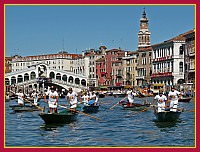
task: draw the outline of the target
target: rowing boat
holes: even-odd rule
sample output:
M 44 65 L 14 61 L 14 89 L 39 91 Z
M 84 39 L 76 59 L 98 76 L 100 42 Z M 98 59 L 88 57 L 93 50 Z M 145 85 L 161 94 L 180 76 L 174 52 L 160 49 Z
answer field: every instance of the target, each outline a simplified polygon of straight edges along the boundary
M 178 102 L 191 102 L 189 101 L 193 98 L 190 97 L 186 97 L 188 98 L 180 98 L 179 97 Z
M 148 110 L 149 104 L 145 104 L 133 103 L 133 104 L 131 107 L 130 104 L 123 104 L 122 106 L 123 110 L 127 110 L 140 111 L 144 111 Z
M 78 112 L 73 112 L 68 110 L 64 110 L 58 113 L 40 113 L 39 116 L 43 119 L 46 124 L 58 124 L 69 123 L 77 120 Z
M 99 105 L 88 105 L 83 107 L 83 112 L 88 113 L 93 113 L 98 112 L 99 108 Z
M 174 112 L 170 111 L 163 111 L 165 112 L 161 112 L 157 113 L 159 112 L 154 112 L 154 113 L 156 117 L 157 121 L 162 122 L 172 122 L 178 120 L 181 113 L 181 111 Z
M 33 105 L 27 105 L 23 106 L 17 105 L 10 105 L 9 108 L 10 106 L 12 110 L 16 112 L 29 112 L 36 111 L 40 110 L 40 109 Z

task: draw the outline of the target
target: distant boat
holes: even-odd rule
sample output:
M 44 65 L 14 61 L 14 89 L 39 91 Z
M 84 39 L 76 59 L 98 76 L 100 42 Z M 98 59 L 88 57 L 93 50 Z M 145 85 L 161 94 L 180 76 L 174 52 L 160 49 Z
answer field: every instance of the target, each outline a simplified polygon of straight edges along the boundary
M 182 98 L 183 99 L 179 98 L 178 101 L 179 102 L 191 102 L 189 101 L 193 98 L 189 97 L 184 98 L 186 97 Z
M 149 103 L 143 104 L 137 103 L 133 103 L 133 104 L 131 107 L 130 104 L 128 101 L 120 101 L 119 104 L 120 105 L 122 106 L 124 110 L 128 110 L 139 111 L 145 111 L 149 109 L 147 108 L 151 106 L 150 105 Z
M 42 110 L 37 107 L 33 105 L 29 105 L 21 106 L 17 105 L 14 105 L 10 106 L 13 111 L 18 112 L 28 112 L 37 111 Z
M 93 113 L 98 112 L 99 107 L 98 103 L 97 105 L 94 105 L 95 100 L 90 100 L 88 104 L 89 105 L 84 105 L 83 109 L 82 107 L 83 112 L 88 113 Z
M 113 93 L 113 96 L 116 98 L 121 98 L 126 97 L 126 93 Z
M 58 124 L 69 123 L 77 120 L 78 112 L 72 112 L 69 110 L 64 110 L 58 113 L 51 113 L 53 114 L 47 113 L 40 113 L 39 115 L 43 120 L 46 124 Z
M 99 105 L 87 105 L 89 106 L 84 106 L 83 108 L 83 112 L 88 113 L 94 113 L 98 112 L 99 108 Z

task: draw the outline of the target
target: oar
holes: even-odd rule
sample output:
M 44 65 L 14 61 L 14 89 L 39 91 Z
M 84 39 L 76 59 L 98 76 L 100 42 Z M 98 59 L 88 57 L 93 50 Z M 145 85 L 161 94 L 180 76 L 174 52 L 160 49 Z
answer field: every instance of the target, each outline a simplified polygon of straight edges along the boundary
M 112 109 L 119 104 L 119 102 L 124 100 L 126 97 L 124 97 L 124 98 L 111 107 L 110 110 Z
M 75 110 L 77 111 L 74 112 L 77 112 L 85 115 L 95 119 L 98 120 L 102 120 L 94 116 L 92 116 L 83 112 Z M 58 105 L 59 107 L 64 108 L 71 111 L 74 111 L 74 110 L 64 106 Z
M 32 105 L 43 111 L 45 109 L 43 108 L 42 108 L 32 103 L 32 102 L 25 98 L 22 98 L 25 100 L 30 103 L 32 104 L 30 105 Z

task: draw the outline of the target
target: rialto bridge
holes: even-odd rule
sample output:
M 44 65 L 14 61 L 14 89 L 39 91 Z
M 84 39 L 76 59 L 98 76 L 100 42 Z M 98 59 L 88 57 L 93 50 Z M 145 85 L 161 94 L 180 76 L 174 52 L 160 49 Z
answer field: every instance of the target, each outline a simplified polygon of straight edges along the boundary
M 60 70 L 51 68 L 49 67 L 45 64 L 36 64 L 38 65 L 33 65 L 21 70 L 9 73 L 6 73 L 5 78 L 6 90 L 8 91 L 11 89 L 15 91 L 16 91 L 20 88 L 21 88 L 25 91 L 27 91 L 27 89 L 35 89 L 43 93 L 45 89 L 49 89 L 50 86 L 53 85 L 58 89 L 67 89 L 71 87 L 76 91 L 78 92 L 82 90 L 83 89 L 87 89 L 87 80 L 86 76 L 82 75 L 74 74 L 73 72 Z

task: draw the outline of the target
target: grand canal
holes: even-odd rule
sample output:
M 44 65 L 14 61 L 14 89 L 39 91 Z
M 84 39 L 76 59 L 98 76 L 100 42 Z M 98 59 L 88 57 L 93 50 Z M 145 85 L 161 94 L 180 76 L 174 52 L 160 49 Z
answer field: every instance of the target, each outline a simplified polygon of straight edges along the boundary
M 37 115 L 42 111 L 15 113 L 10 109 L 9 105 L 17 104 L 16 101 L 5 102 L 5 146 L 8 147 L 49 147 L 80 147 L 78 146 L 84 147 L 88 146 L 97 147 L 139 147 L 152 147 L 165 146 L 169 147 L 173 146 L 182 147 L 195 147 L 195 115 L 194 108 L 195 104 L 193 99 L 188 103 L 179 103 L 179 107 L 185 108 L 185 112 L 180 115 L 180 120 L 174 123 L 159 123 L 155 121 L 155 117 L 152 108 L 144 112 L 139 112 L 127 110 L 123 110 L 119 105 L 110 110 L 110 108 L 123 98 L 116 98 L 109 96 L 104 98 L 100 99 L 101 106 L 98 112 L 91 115 L 101 119 L 100 121 L 80 113 L 76 122 L 60 125 L 45 125 L 42 119 Z M 48 105 L 41 100 L 39 105 L 42 107 Z M 67 101 L 60 99 L 58 103 L 63 104 Z M 149 97 L 145 100 L 152 102 L 153 98 Z M 136 101 L 143 101 L 139 98 L 135 98 Z

